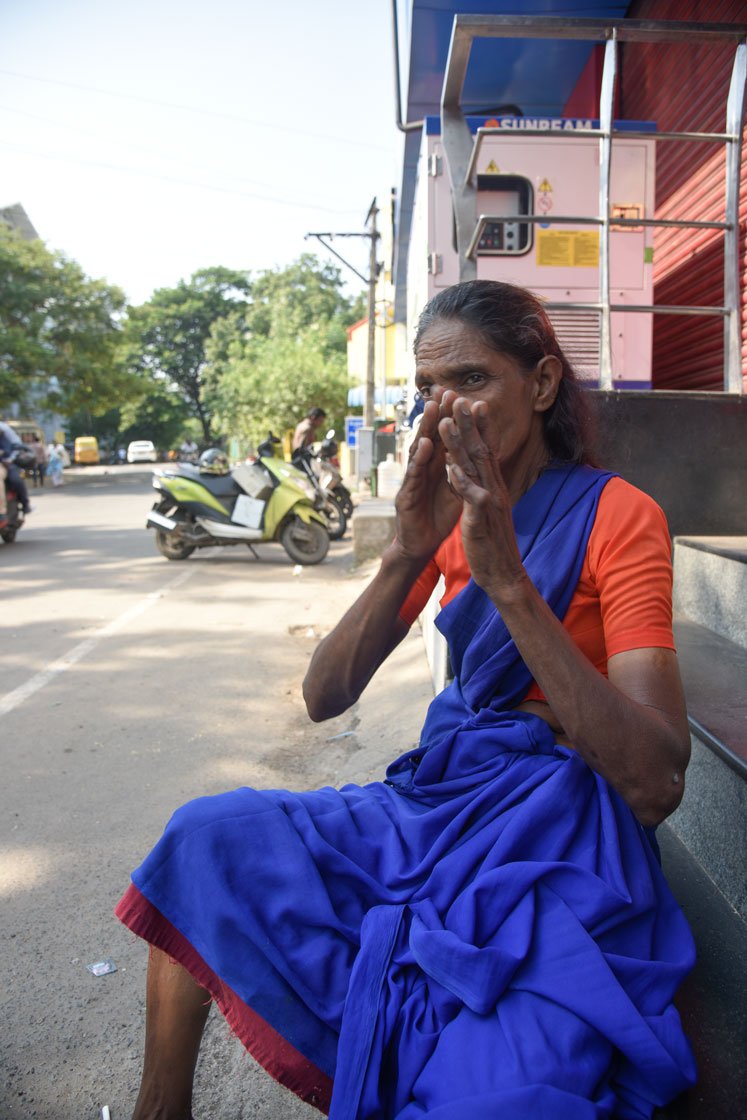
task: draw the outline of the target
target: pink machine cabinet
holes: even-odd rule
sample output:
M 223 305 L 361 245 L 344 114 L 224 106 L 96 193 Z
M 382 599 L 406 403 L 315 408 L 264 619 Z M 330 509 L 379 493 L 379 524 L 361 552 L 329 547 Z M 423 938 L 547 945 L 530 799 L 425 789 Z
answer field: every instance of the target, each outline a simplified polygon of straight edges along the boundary
M 475 259 L 477 278 L 504 280 L 527 287 L 549 303 L 548 311 L 563 347 L 580 376 L 593 385 L 600 383 L 600 316 L 597 310 L 573 308 L 574 304 L 599 304 L 599 178 L 600 142 L 592 136 L 568 136 L 578 128 L 593 128 L 595 122 L 568 118 L 544 120 L 504 117 L 496 119 L 466 118 L 476 139 L 467 174 L 476 190 L 475 233 L 467 253 Z M 616 137 L 612 150 L 610 181 L 610 216 L 628 219 L 628 225 L 610 228 L 610 304 L 632 306 L 653 304 L 653 229 L 629 223 L 632 219 L 654 217 L 655 131 L 649 139 Z M 460 267 L 455 243 L 452 198 L 438 118 L 425 120 L 412 225 L 408 270 L 408 324 L 414 324 L 425 302 L 440 289 L 459 281 Z M 652 313 L 611 312 L 612 375 L 615 389 L 645 389 L 651 387 Z M 522 127 L 543 128 L 543 135 L 522 135 Z M 554 221 L 558 218 L 588 218 L 589 222 Z M 509 222 L 490 221 L 511 216 L 517 220 Z M 630 122 L 638 133 L 647 126 Z

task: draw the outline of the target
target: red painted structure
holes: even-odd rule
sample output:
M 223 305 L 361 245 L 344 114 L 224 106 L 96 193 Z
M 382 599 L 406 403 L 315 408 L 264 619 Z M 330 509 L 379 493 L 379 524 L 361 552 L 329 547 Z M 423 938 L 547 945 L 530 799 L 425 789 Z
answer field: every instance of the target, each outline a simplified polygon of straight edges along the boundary
M 621 49 L 616 117 L 655 121 L 661 131 L 725 131 L 725 111 L 734 54 L 733 45 L 623 43 Z M 656 218 L 724 221 L 725 145 L 667 140 L 657 145 Z M 654 238 L 654 303 L 661 304 L 721 305 L 723 301 L 723 231 L 657 229 Z M 653 350 L 653 387 L 660 389 L 723 389 L 723 323 L 720 317 L 659 316 L 654 317 Z M 637 0 L 626 13 L 629 19 L 747 23 L 747 4 L 742 0 Z M 602 47 L 594 51 L 564 109 L 568 116 L 595 114 L 601 81 Z M 742 358 L 747 360 L 747 261 L 745 257 L 745 227 L 747 223 L 747 158 L 743 157 L 741 174 L 740 259 L 742 282 Z

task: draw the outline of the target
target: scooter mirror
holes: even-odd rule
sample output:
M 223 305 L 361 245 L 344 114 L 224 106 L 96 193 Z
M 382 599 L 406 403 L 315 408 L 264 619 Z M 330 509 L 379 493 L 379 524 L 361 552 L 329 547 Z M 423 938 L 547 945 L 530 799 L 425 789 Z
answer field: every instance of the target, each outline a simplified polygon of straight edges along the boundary
M 335 435 L 335 430 L 333 429 L 329 429 L 326 434 L 325 439 L 329 440 L 333 439 Z

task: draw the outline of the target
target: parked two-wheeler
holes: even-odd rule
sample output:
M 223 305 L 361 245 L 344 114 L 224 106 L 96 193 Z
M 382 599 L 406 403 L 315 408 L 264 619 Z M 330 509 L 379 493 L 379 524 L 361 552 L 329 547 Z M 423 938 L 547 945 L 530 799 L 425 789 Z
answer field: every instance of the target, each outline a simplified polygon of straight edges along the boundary
M 184 560 L 198 548 L 228 545 L 245 544 L 252 550 L 255 543 L 278 541 L 294 563 L 309 565 L 321 562 L 328 553 L 330 537 L 324 517 L 315 507 L 315 495 L 306 478 L 295 467 L 274 456 L 274 444 L 281 442 L 270 433 L 269 439 L 261 444 L 256 457 L 231 469 L 226 456 L 215 448 L 203 453 L 198 464 L 183 463 L 154 471 L 153 484 L 159 496 L 147 519 L 147 527 L 155 529 L 157 549 L 169 560 Z
M 0 538 L 7 544 L 12 544 L 25 521 L 25 514 L 19 502 L 17 494 L 10 478 L 6 478 L 5 487 L 7 511 L 5 524 L 0 530 Z M 5 461 L 12 462 L 19 468 L 30 473 L 35 468 L 37 463 L 36 456 L 33 452 L 18 448 Z
M 329 430 L 315 455 L 314 466 L 319 475 L 321 485 L 330 492 L 332 497 L 339 505 L 348 520 L 353 516 L 354 508 L 350 492 L 343 482 L 339 459 L 339 446 L 335 438 L 335 430 Z
M 326 487 L 322 481 L 320 471 L 317 467 L 316 456 L 310 447 L 296 449 L 292 456 L 292 462 L 308 479 L 316 494 L 316 507 L 323 513 L 328 526 L 329 535 L 331 540 L 340 540 L 344 535 L 347 528 L 347 517 L 340 502 L 334 492 Z

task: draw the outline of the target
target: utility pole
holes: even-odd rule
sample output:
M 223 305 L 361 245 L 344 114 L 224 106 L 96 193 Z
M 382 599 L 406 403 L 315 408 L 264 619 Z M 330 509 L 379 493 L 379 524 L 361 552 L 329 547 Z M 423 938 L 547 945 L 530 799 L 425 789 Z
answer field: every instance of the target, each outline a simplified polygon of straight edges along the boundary
M 376 257 L 377 249 L 377 220 L 378 208 L 374 197 L 366 219 L 366 224 L 370 226 L 369 232 L 370 244 L 368 293 L 368 343 L 365 402 L 363 416 L 363 427 L 373 427 L 374 417 L 375 387 L 375 293 L 378 270 Z M 382 401 L 382 410 L 387 402 Z
M 320 241 L 325 247 L 368 286 L 368 340 L 365 399 L 364 397 L 363 424 L 364 428 L 372 428 L 374 419 L 375 383 L 374 379 L 375 367 L 375 293 L 379 267 L 377 261 L 377 242 L 379 235 L 377 229 L 377 216 L 379 211 L 374 197 L 364 223 L 368 228 L 366 232 L 359 233 L 349 232 L 313 232 L 305 235 L 305 239 L 313 237 Z M 364 237 L 370 239 L 369 265 L 368 277 L 364 277 L 358 270 L 341 256 L 324 238 L 331 239 L 336 237 Z

